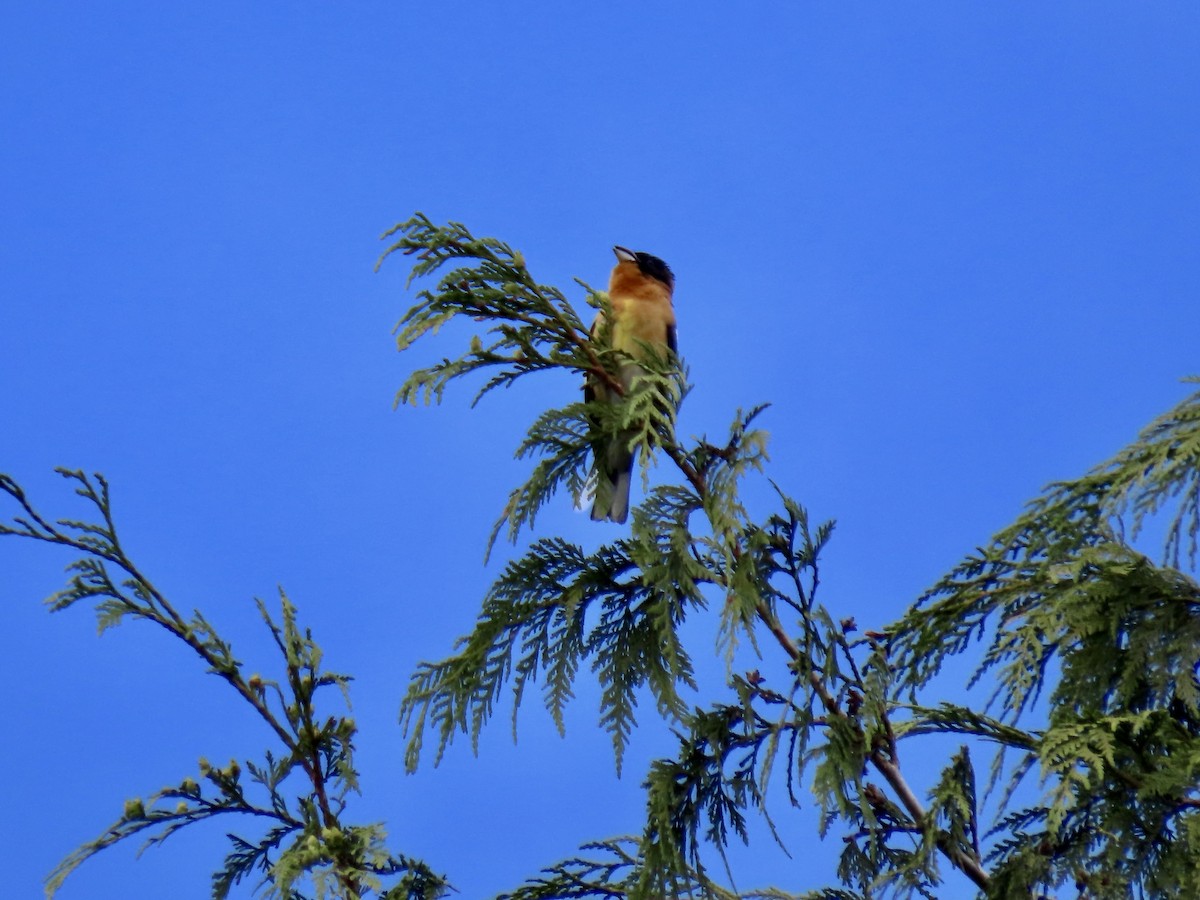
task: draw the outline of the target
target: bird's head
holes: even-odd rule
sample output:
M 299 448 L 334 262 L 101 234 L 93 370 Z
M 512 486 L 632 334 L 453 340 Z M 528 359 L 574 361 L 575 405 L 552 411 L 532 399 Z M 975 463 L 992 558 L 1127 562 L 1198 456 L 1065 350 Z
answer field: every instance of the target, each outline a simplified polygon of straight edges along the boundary
M 631 263 L 636 266 L 642 275 L 657 280 L 666 286 L 669 291 L 674 288 L 674 276 L 669 266 L 661 259 L 648 253 L 633 251 L 621 246 L 614 246 L 613 250 L 618 260 L 618 266 L 622 263 Z

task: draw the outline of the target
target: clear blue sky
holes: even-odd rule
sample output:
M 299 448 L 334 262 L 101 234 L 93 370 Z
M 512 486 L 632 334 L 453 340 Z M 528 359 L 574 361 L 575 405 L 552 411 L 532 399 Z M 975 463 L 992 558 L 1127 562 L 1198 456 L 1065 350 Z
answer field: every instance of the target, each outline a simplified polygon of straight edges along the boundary
M 640 830 L 645 761 L 671 744 L 648 706 L 622 781 L 614 780 L 609 740 L 595 728 L 595 692 L 584 683 L 564 740 L 531 703 L 514 748 L 504 713 L 485 735 L 478 760 L 457 744 L 440 767 L 404 777 L 396 712 L 409 672 L 464 633 L 504 554 L 482 566 L 485 537 L 520 469 L 510 455 L 535 411 L 576 397 L 577 385 L 549 377 L 470 409 L 462 391 L 440 409 L 390 410 L 392 393 L 412 366 L 455 349 L 445 342 L 396 356 L 389 330 L 410 304 L 400 262 L 372 275 L 380 232 L 418 209 L 521 247 L 537 277 L 573 290 L 573 275 L 602 286 L 615 242 L 661 255 L 676 270 L 680 344 L 696 385 L 681 422 L 685 432 L 720 434 L 737 408 L 768 401 L 775 479 L 819 516 L 840 521 L 823 574 L 826 603 L 865 624 L 884 624 L 1048 482 L 1081 473 L 1186 394 L 1177 379 L 1200 370 L 1200 8 L 1193 3 L 611 4 L 114 3 L 7 4 L 0 29 L 0 463 L 56 516 L 78 513 L 56 464 L 106 473 L 129 551 L 182 608 L 202 607 L 253 669 L 275 664 L 250 601 L 286 587 L 337 670 L 353 673 L 364 788 L 358 820 L 387 820 L 397 849 L 426 858 L 473 898 L 509 888 L 586 840 Z M 56 860 L 116 818 L 123 801 L 192 774 L 196 758 L 255 757 L 270 739 L 224 687 L 160 634 L 133 624 L 98 638 L 87 610 L 50 617 L 38 601 L 61 585 L 66 556 L 0 540 L 6 816 L 0 822 L 7 897 L 33 897 Z M 138 860 L 126 847 L 85 865 L 62 898 L 204 897 L 224 844 L 217 829 L 178 838 Z M 792 862 L 762 838 L 739 858 L 739 886 L 815 887 L 838 846 L 816 848 L 807 816 L 781 811 Z M 565 499 L 538 526 L 590 544 L 620 533 L 571 511 Z M 701 655 L 713 623 L 696 623 Z

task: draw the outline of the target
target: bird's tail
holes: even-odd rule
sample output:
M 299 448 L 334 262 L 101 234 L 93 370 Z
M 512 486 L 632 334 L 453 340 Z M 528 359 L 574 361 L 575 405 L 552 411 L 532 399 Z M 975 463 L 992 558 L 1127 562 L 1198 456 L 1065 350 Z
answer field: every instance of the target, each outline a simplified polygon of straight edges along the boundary
M 622 449 L 619 455 L 610 452 L 605 460 L 598 460 L 594 471 L 595 495 L 591 512 L 591 519 L 595 521 L 608 520 L 621 525 L 627 520 L 628 515 L 634 455 Z

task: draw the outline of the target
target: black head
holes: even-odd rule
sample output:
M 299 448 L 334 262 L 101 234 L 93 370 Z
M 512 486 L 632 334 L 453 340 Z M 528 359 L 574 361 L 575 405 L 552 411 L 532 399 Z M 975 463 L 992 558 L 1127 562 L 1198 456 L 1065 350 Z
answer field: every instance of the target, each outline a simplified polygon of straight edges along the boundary
M 635 252 L 620 246 L 614 246 L 614 252 L 620 260 L 634 262 L 642 273 L 663 283 L 672 291 L 674 286 L 674 275 L 670 268 L 662 259 L 645 252 Z

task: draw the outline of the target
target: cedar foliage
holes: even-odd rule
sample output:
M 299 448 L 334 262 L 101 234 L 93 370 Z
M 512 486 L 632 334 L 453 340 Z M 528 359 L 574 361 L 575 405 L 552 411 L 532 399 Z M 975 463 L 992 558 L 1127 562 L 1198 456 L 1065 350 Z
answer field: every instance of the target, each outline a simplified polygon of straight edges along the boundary
M 501 516 L 513 541 L 559 490 L 578 497 L 587 475 L 588 427 L 634 433 L 644 468 L 658 455 L 675 468 L 635 509 L 630 535 L 591 552 L 560 538 L 540 539 L 507 567 L 485 599 L 478 623 L 447 659 L 418 667 L 403 703 L 410 767 L 417 764 L 426 732 L 437 735 L 436 760 L 459 733 L 474 742 L 507 688 L 519 703 L 531 681 L 541 679 L 543 701 L 559 727 L 575 680 L 590 669 L 602 687 L 600 721 L 611 736 L 618 764 L 635 719 L 636 695 L 646 689 L 679 735 L 679 754 L 654 763 L 646 780 L 647 818 L 638 844 L 598 843 L 508 895 L 514 898 L 720 896 L 701 850 L 747 839 L 747 816 L 763 814 L 770 773 L 782 766 L 792 800 L 804 784 L 821 803 L 823 834 L 836 827 L 843 836 L 839 886 L 807 897 L 934 897 L 944 864 L 958 869 L 987 897 L 1037 897 L 1065 890 L 1089 897 L 1200 896 L 1197 766 L 1200 761 L 1200 589 L 1182 565 L 1194 570 L 1200 515 L 1200 394 L 1189 397 L 1114 458 L 1074 482 L 1052 485 L 1019 520 L 948 574 L 897 623 L 865 634 L 818 601 L 820 554 L 833 531 L 777 486 L 778 509 L 756 522 L 739 499 L 742 479 L 765 471 L 767 437 L 755 424 L 763 407 L 735 415 L 726 443 L 679 439 L 674 424 L 688 385 L 680 360 L 659 358 L 616 410 L 573 404 L 541 414 L 517 454 L 537 461 Z M 455 317 L 470 317 L 485 329 L 460 356 L 414 372 L 400 389 L 398 402 L 439 399 L 450 382 L 482 369 L 497 370 L 481 392 L 554 367 L 610 381 L 620 354 L 589 338 L 560 292 L 535 283 L 520 255 L 499 241 L 475 239 L 462 225 L 438 226 L 419 215 L 396 227 L 389 251 L 416 255 L 413 277 L 442 274 L 399 325 L 402 350 Z M 687 707 L 679 691 L 693 685 L 691 660 L 678 634 L 684 620 L 715 605 L 725 641 L 774 642 L 788 661 L 776 671 L 730 675 L 728 697 L 704 709 Z M 983 648 L 975 680 L 992 679 L 995 695 L 978 709 L 923 700 L 947 657 Z M 901 767 L 899 748 L 934 734 L 963 736 L 933 785 L 919 796 Z M 1165 558 L 1158 563 L 1133 546 L 1143 525 L 1166 522 Z M 1000 821 L 980 822 L 981 794 L 1003 783 Z M 972 752 L 998 746 L 984 790 L 978 788 Z M 1042 791 L 1031 805 L 1019 785 L 1027 779 Z M 603 308 L 608 298 L 588 288 L 589 304 Z
M 676 755 L 655 761 L 646 777 L 646 815 L 640 836 L 593 841 L 503 896 L 511 899 L 792 897 L 778 887 L 737 895 L 708 869 L 733 840 L 748 840 L 751 817 L 767 817 L 768 794 L 817 796 L 823 835 L 840 835 L 839 884 L 803 897 L 850 900 L 936 896 L 946 866 L 960 871 L 986 898 L 1200 896 L 1200 684 L 1200 588 L 1194 578 L 1200 515 L 1200 392 L 1151 424 L 1128 448 L 1079 479 L 1050 486 L 1019 519 L 950 571 L 896 623 L 868 632 L 820 602 L 821 553 L 834 532 L 776 485 L 775 511 L 755 520 L 740 500 L 743 481 L 765 474 L 767 437 L 758 424 L 764 406 L 737 412 L 723 440 L 680 439 L 675 425 L 689 386 L 681 359 L 651 352 L 626 396 L 619 380 L 622 355 L 589 332 L 562 291 L 535 282 L 517 251 L 455 223 L 439 226 L 419 214 L 388 232 L 388 251 L 414 256 L 412 279 L 439 275 L 396 328 L 401 351 L 460 318 L 474 330 L 463 354 L 414 371 L 398 390 L 397 404 L 435 402 L 462 379 L 485 378 L 474 399 L 545 370 L 605 380 L 620 404 L 569 403 L 538 415 L 516 453 L 531 462 L 527 480 L 513 490 L 491 536 L 518 542 L 547 503 L 586 492 L 590 443 L 597 433 L 623 435 L 638 450 L 647 490 L 626 536 L 590 551 L 561 537 L 539 537 L 505 567 L 483 600 L 478 621 L 447 658 L 418 666 L 402 702 L 407 766 L 416 767 L 431 736 L 435 762 L 460 735 L 473 743 L 509 692 L 515 709 L 534 686 L 559 729 L 578 678 L 595 676 L 601 688 L 599 719 L 611 738 L 618 767 L 646 692 L 678 738 Z M 63 862 L 50 888 L 92 853 L 151 828 L 154 842 L 195 821 L 237 811 L 275 821 L 259 839 L 238 839 L 213 884 L 216 898 L 254 869 L 270 896 L 297 897 L 305 883 L 332 896 L 437 898 L 448 886 L 422 863 L 384 849 L 382 828 L 342 823 L 347 794 L 355 789 L 352 719 L 315 714 L 316 690 L 349 682 L 320 668 L 320 653 L 284 597 L 282 625 L 263 614 L 285 659 L 287 676 L 280 684 L 244 677 L 242 665 L 199 613 L 181 618 L 125 555 L 115 534 L 104 481 L 65 471 L 100 513 L 101 523 L 46 520 L 10 477 L 0 483 L 20 511 L 0 533 L 58 544 L 82 553 L 67 590 L 51 598 L 52 609 L 93 601 L 104 628 L 129 615 L 161 624 L 198 654 L 272 726 L 284 749 L 245 769 L 264 800 L 249 800 L 239 766 L 200 768 L 204 787 L 191 778 L 146 800 L 129 801 L 115 826 Z M 742 641 L 765 650 L 761 670 L 729 676 L 726 695 L 701 708 L 689 704 L 694 665 L 679 628 L 695 615 L 716 615 L 727 653 Z M 992 696 L 977 708 L 936 701 L 937 677 L 950 656 L 978 655 L 975 681 Z M 930 756 L 929 737 L 961 739 L 929 787 L 914 787 L 900 757 Z M 1139 533 L 1164 530 L 1164 556 L 1158 561 L 1137 548 Z M 282 779 L 300 769 L 307 788 L 289 800 Z M 981 821 L 980 803 L 998 788 L 997 820 Z M 994 749 L 988 777 L 978 779 L 974 757 Z M 604 308 L 608 297 L 580 283 L 590 306 Z M 650 487 L 649 468 L 659 461 L 666 475 Z
M 278 621 L 261 600 L 256 605 L 284 662 L 282 678 L 274 681 L 248 669 L 200 611 L 184 616 L 127 555 L 115 529 L 108 483 L 102 476 L 58 468 L 96 517 L 93 521 L 49 518 L 39 511 L 14 478 L 0 474 L 0 491 L 18 507 L 10 522 L 0 522 L 0 536 L 24 538 L 81 554 L 68 566 L 69 584 L 45 601 L 56 613 L 82 602 L 94 605 L 101 633 L 127 620 L 155 624 L 187 647 L 264 721 L 278 744 L 259 759 L 217 767 L 201 757 L 197 772 L 148 796 L 125 800 L 120 816 L 98 836 L 64 858 L 46 880 L 45 895 L 52 898 L 68 876 L 92 856 L 114 845 L 141 836 L 143 850 L 161 843 L 181 829 L 204 822 L 266 823 L 248 836 L 228 831 L 229 853 L 212 878 L 211 897 L 222 900 L 244 879 L 255 883 L 262 896 L 284 900 L 378 896 L 383 900 L 431 900 L 444 895 L 446 881 L 420 860 L 387 851 L 382 825 L 354 823 L 345 815 L 351 794 L 360 790 L 352 756 L 357 723 L 343 711 L 323 712 L 330 687 L 339 690 L 347 707 L 350 677 L 322 668 L 322 654 L 309 631 L 300 627 L 295 607 L 281 590 Z

